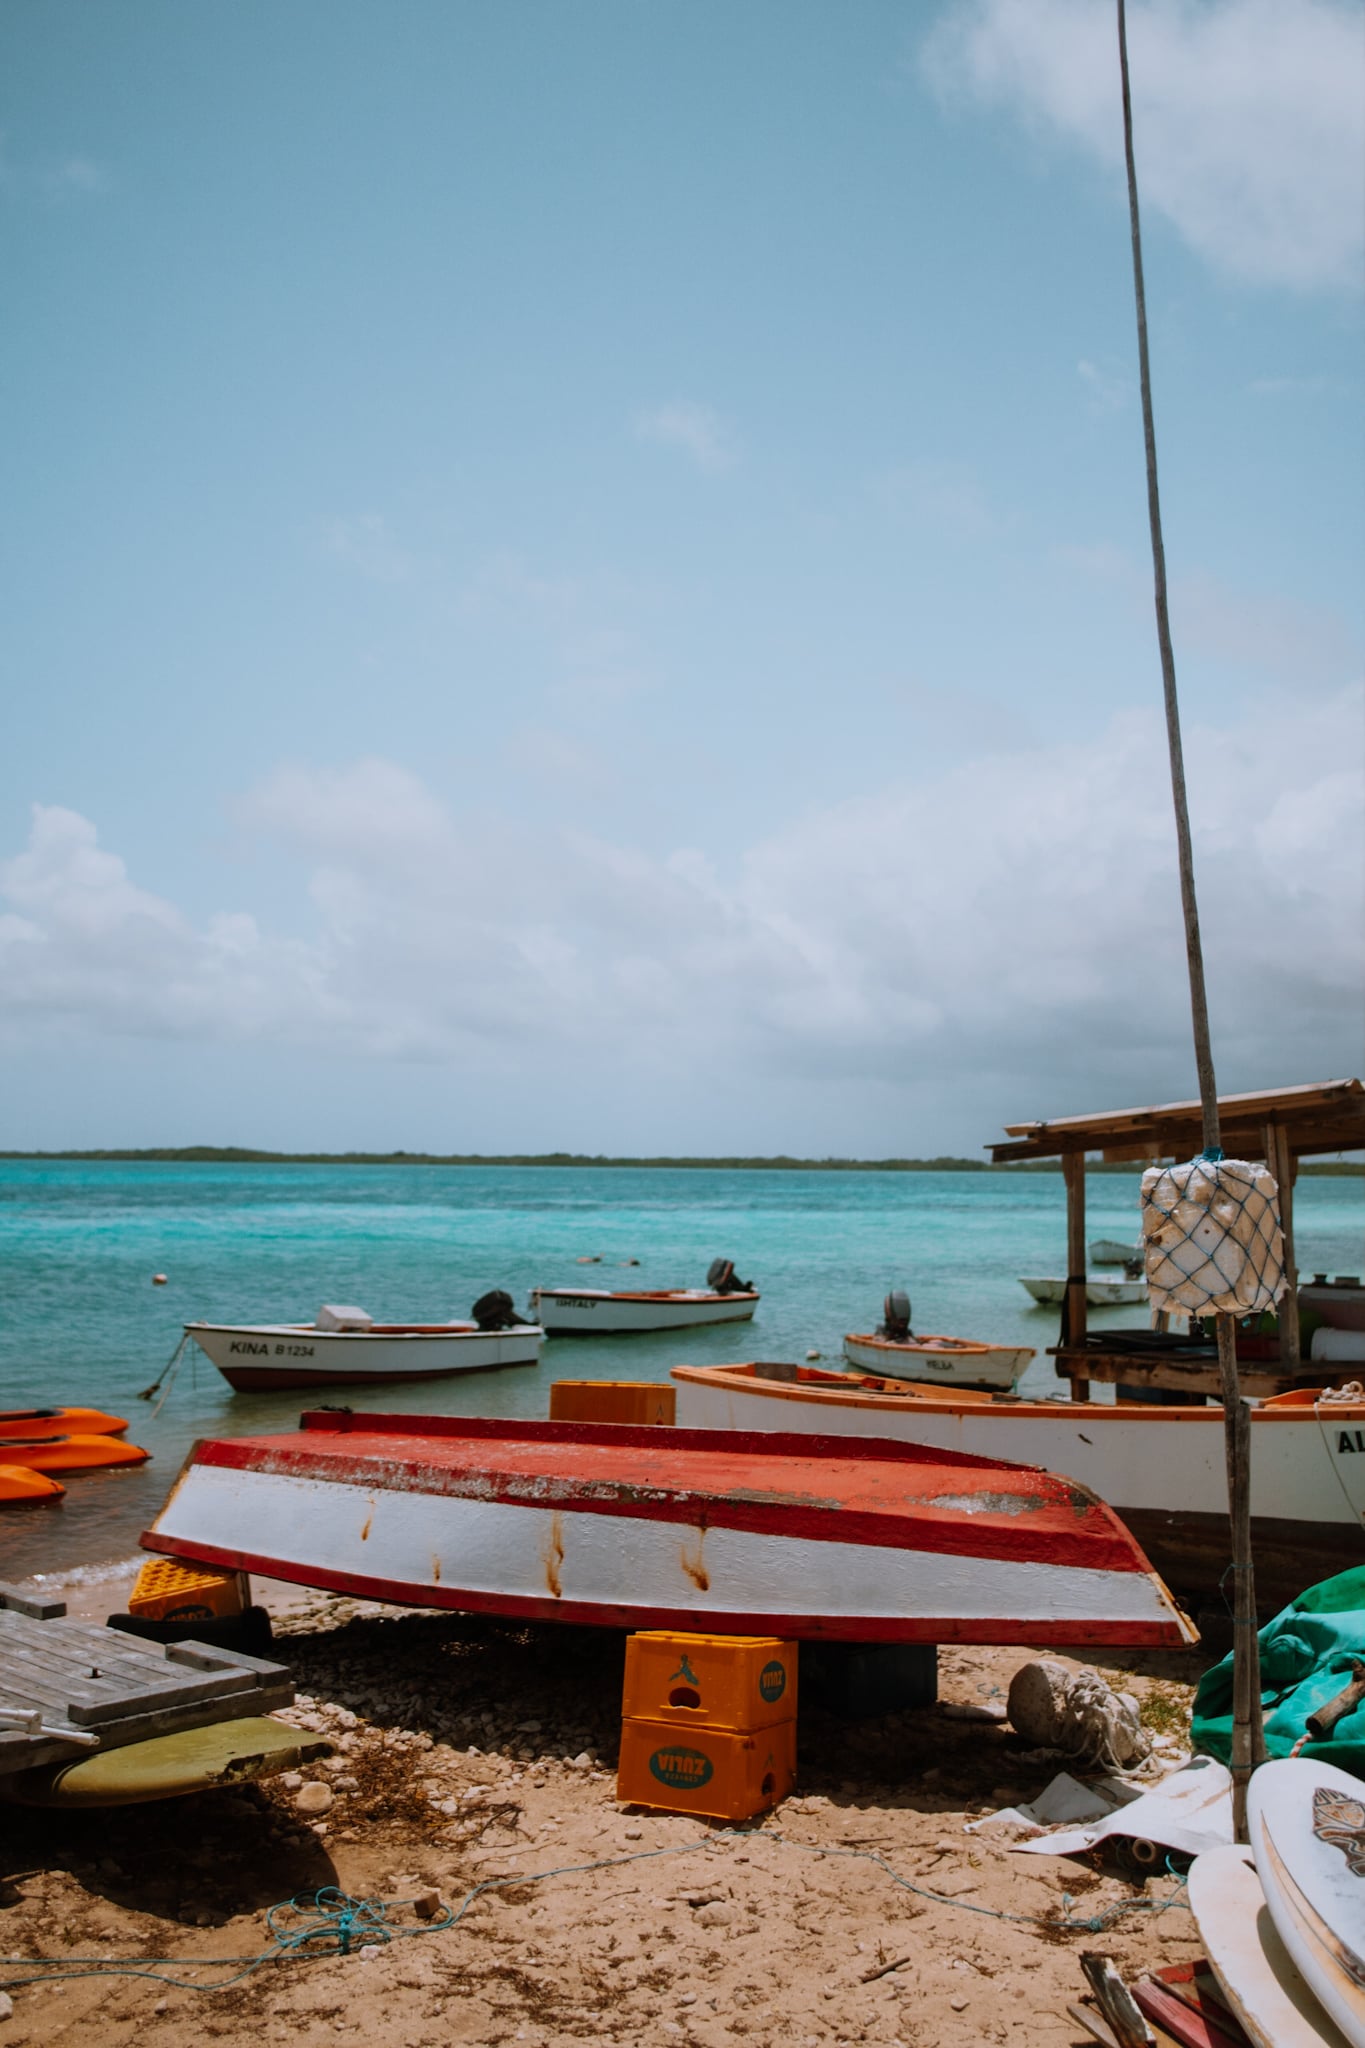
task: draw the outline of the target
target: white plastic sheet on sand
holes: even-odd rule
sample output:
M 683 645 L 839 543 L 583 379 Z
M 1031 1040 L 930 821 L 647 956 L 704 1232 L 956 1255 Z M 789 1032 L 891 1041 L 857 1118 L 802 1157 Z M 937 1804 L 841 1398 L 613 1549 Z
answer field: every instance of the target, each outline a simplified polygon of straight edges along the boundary
M 1079 1826 L 1065 1827 L 1011 1845 L 1018 1850 L 1051 1855 L 1077 1855 L 1109 1836 L 1122 1836 L 1192 1856 L 1234 1840 L 1231 1795 L 1231 1774 L 1214 1758 L 1199 1756 L 1168 1776 L 1159 1786 Z M 1034 1807 L 1043 1807 L 1053 1789 L 1052 1785 Z

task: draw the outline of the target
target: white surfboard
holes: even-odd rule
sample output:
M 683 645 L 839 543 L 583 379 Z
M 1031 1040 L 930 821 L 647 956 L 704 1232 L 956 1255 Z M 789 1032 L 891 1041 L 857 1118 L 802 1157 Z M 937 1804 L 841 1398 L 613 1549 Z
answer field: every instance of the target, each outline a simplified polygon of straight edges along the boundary
M 1256 2048 L 1346 2048 L 1344 2038 L 1307 1986 L 1279 1937 L 1247 1846 L 1228 1844 L 1205 1852 L 1193 1862 L 1188 1875 L 1189 1901 L 1211 1966 L 1228 2003 Z
M 1252 1778 L 1248 1796 L 1248 1830 L 1257 1871 L 1277 1932 L 1306 1982 L 1353 2048 L 1365 2048 L 1365 1782 L 1330 1764 L 1297 1757 L 1261 1765 Z

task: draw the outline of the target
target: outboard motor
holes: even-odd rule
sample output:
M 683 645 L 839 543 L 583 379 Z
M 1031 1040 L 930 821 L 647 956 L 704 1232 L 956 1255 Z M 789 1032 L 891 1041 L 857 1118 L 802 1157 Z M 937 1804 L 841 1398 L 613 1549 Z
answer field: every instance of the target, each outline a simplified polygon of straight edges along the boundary
M 903 1342 L 911 1338 L 911 1303 L 908 1294 L 900 1289 L 889 1293 L 884 1301 L 883 1310 L 884 1319 L 876 1334 L 892 1341 Z
M 495 1332 L 526 1325 L 527 1320 L 517 1313 L 511 1296 L 503 1290 L 493 1290 L 480 1297 L 472 1306 L 470 1314 L 480 1331 Z
M 707 1273 L 707 1285 L 714 1292 L 723 1295 L 751 1291 L 751 1283 L 737 1278 L 733 1262 L 723 1258 L 716 1258 L 711 1264 Z

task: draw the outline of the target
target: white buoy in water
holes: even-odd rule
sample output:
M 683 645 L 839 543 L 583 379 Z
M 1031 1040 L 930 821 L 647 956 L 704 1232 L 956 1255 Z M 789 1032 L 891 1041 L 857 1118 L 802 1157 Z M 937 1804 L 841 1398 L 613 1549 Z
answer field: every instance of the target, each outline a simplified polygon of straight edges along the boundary
M 154 1285 L 163 1285 L 167 1284 L 167 1275 L 164 1273 L 155 1273 L 152 1277 L 152 1281 Z
M 808 1362 L 818 1361 L 822 1355 L 818 1349 L 809 1349 L 805 1355 Z

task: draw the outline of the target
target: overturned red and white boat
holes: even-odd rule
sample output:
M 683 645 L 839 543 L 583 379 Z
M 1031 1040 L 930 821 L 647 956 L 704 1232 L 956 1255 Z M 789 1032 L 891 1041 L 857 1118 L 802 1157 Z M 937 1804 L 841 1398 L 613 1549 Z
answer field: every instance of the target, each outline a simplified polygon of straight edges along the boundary
M 1134 1540 L 1105 1505 L 1067 1479 L 987 1459 L 884 1442 L 742 1432 L 321 1411 L 304 1414 L 300 1431 L 199 1443 L 143 1545 L 171 1555 L 396 1603 L 635 1629 L 663 1627 L 862 1641 L 1175 1646 L 1195 1635 Z

